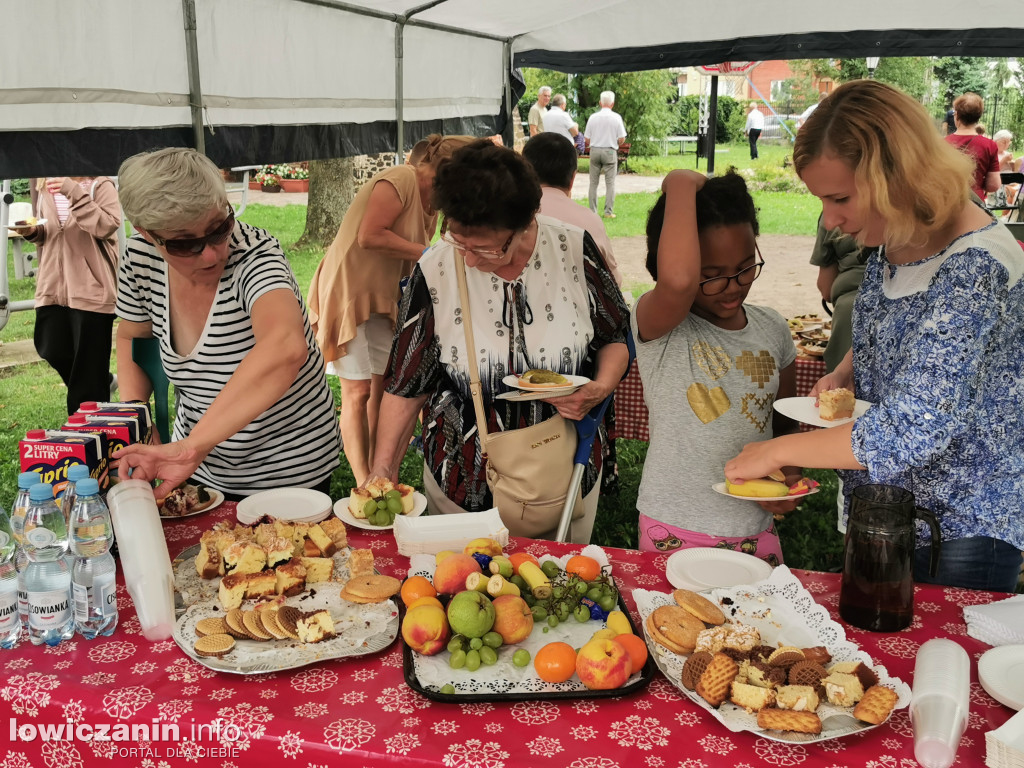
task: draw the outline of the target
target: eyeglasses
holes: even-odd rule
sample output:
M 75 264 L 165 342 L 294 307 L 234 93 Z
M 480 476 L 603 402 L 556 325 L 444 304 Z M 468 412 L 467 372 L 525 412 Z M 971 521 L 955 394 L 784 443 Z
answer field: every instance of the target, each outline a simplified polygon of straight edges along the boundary
M 225 242 L 233 231 L 235 221 L 233 209 L 229 209 L 227 216 L 215 229 L 202 237 L 195 238 L 163 239 L 152 233 L 150 234 L 154 242 L 165 249 L 170 255 L 187 258 L 197 256 L 203 252 L 208 245 L 216 246 Z
M 755 244 L 755 249 L 760 260 L 752 265 L 731 276 L 720 276 L 698 282 L 703 295 L 710 296 L 720 294 L 727 290 L 730 281 L 735 280 L 739 286 L 748 286 L 759 276 L 761 269 L 765 263 L 761 257 L 760 251 Z
M 485 259 L 496 260 L 505 257 L 518 231 L 513 231 L 503 245 L 499 250 L 469 247 L 458 241 L 451 235 L 447 231 L 447 220 L 443 220 L 439 237 L 441 240 L 457 249 L 464 254 L 471 253 L 481 258 Z

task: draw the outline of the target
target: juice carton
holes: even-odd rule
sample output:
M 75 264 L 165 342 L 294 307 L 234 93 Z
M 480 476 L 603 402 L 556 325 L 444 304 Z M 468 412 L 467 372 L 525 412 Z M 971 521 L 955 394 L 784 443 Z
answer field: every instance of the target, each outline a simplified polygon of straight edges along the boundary
M 31 471 L 40 473 L 40 483 L 52 483 L 56 497 L 61 497 L 67 484 L 68 467 L 75 464 L 83 464 L 89 468 L 90 476 L 97 480 L 102 490 L 108 485 L 108 438 L 104 433 L 70 432 L 37 429 L 28 431 L 24 439 L 19 442 L 20 471 Z
M 139 402 L 104 402 L 86 401 L 81 403 L 76 415 L 99 416 L 129 417 L 136 418 L 139 424 L 139 442 L 148 443 L 152 434 L 153 424 L 152 417 L 147 403 Z
M 109 416 L 97 416 L 76 414 L 69 417 L 62 430 L 66 431 L 104 433 L 107 437 L 108 462 L 114 458 L 114 454 L 123 447 L 139 442 L 140 432 L 140 424 L 137 418 L 130 416 L 119 417 Z

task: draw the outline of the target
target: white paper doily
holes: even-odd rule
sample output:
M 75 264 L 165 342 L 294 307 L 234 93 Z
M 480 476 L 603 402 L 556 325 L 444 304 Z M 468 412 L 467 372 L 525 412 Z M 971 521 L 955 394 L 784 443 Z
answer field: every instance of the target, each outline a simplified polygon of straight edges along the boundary
M 763 643 L 769 645 L 784 644 L 799 647 L 825 646 L 835 661 L 860 661 L 872 667 L 881 683 L 896 691 L 898 698 L 895 710 L 909 706 L 911 688 L 898 678 L 890 677 L 885 667 L 873 663 L 869 655 L 847 639 L 843 627 L 831 619 L 827 609 L 817 603 L 785 565 L 775 568 L 769 577 L 755 584 L 715 590 L 707 593 L 712 601 L 719 604 L 730 621 L 754 626 L 759 630 Z M 852 708 L 837 707 L 823 700 L 817 710 L 823 725 L 821 734 L 807 734 L 760 729 L 757 725 L 757 717 L 727 701 L 715 710 L 697 693 L 682 686 L 681 674 L 686 658 L 669 651 L 652 640 L 643 628 L 649 651 L 662 673 L 689 699 L 708 711 L 732 731 L 752 731 L 769 740 L 793 743 L 819 742 L 875 728 L 852 717 Z M 671 594 L 638 589 L 632 592 L 644 626 L 648 616 L 660 605 L 676 605 Z

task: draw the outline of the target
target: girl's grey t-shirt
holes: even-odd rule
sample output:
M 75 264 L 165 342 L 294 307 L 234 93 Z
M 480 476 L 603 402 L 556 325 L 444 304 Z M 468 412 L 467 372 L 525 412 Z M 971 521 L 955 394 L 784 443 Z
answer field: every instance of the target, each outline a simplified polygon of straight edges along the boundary
M 656 520 L 688 530 L 718 536 L 754 536 L 767 528 L 772 517 L 755 502 L 723 496 L 711 487 L 725 480 L 724 466 L 745 444 L 772 438 L 772 415 L 779 384 L 779 371 L 794 363 L 796 352 L 787 323 L 774 309 L 744 304 L 748 324 L 742 330 L 724 330 L 691 313 L 676 329 L 658 339 L 642 343 L 637 329 L 635 310 L 631 315 L 631 327 L 636 341 L 637 361 L 649 414 L 650 441 L 636 504 L 639 512 Z

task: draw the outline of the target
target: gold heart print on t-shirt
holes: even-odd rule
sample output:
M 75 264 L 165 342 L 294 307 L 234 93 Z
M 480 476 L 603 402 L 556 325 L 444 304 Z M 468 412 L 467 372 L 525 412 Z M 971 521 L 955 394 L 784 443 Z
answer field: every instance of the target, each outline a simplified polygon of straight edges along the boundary
M 744 372 L 759 388 L 763 389 L 766 383 L 770 381 L 775 371 L 776 365 L 773 357 L 769 351 L 760 350 L 756 356 L 749 351 L 744 350 L 741 355 L 737 356 L 735 361 L 738 368 Z
M 752 393 L 747 393 L 743 395 L 741 402 L 741 413 L 763 434 L 772 412 L 772 404 L 776 396 L 771 393 L 767 393 L 762 397 L 758 397 Z
M 731 405 L 729 398 L 725 391 L 720 386 L 710 390 L 705 384 L 696 381 L 687 389 L 687 400 L 696 416 L 705 424 L 712 422 L 727 412 Z
M 693 343 L 691 350 L 693 356 L 701 370 L 714 381 L 724 376 L 730 369 L 730 357 L 721 346 L 713 347 L 706 342 L 698 340 Z

